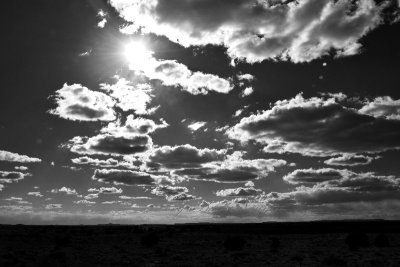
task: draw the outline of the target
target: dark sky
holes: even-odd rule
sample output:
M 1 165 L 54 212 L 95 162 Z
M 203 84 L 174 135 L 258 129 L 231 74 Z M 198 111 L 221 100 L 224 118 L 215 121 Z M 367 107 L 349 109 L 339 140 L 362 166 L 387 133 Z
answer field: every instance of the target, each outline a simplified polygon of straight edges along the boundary
M 398 165 L 400 142 L 400 72 L 399 5 L 397 1 L 362 0 L 357 2 L 321 0 L 283 1 L 229 0 L 156 0 L 152 1 L 126 0 L 15 1 L 4 3 L 2 17 L 0 115 L 0 223 L 58 223 L 62 224 L 116 222 L 131 223 L 161 223 L 215 221 L 249 221 L 371 218 L 398 219 L 400 204 L 400 169 Z

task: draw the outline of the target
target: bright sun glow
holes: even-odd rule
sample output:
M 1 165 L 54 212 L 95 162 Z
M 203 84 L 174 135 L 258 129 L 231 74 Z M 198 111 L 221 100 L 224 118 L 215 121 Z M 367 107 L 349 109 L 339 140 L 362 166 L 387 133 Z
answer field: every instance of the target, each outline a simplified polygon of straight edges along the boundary
M 126 59 L 130 65 L 131 68 L 137 69 L 139 70 L 144 69 L 150 65 L 153 60 L 153 55 L 152 57 L 153 52 L 147 49 L 145 45 L 143 43 L 139 42 L 132 41 L 125 45 L 124 51 L 124 55 Z

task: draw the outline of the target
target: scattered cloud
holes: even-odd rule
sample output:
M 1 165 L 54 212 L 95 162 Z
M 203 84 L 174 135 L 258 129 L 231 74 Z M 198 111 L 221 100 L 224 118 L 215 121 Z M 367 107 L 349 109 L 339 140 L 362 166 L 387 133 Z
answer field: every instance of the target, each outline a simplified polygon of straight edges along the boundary
M 324 161 L 325 164 L 335 166 L 353 166 L 366 165 L 370 164 L 373 160 L 379 158 L 377 157 L 373 157 L 361 155 L 347 154 L 346 154 L 333 158 L 327 159 L 329 160 Z
M 16 172 L 0 171 L 0 183 L 10 183 L 17 182 L 23 179 L 28 176 L 31 176 L 31 174 L 29 173 Z
M 197 121 L 199 122 L 194 122 L 188 125 L 188 128 L 193 132 L 197 131 L 201 128 L 205 126 L 207 123 L 208 122 Z
M 0 161 L 14 162 L 21 163 L 40 163 L 42 160 L 38 158 L 35 158 L 24 155 L 22 155 L 15 153 L 2 150 L 0 150 Z
M 220 197 L 250 197 L 260 195 L 264 192 L 261 190 L 250 187 L 242 188 L 244 187 L 240 187 L 238 188 L 228 189 L 220 190 L 216 192 L 216 195 Z
M 45 197 L 40 193 L 42 192 L 29 192 L 26 194 L 30 196 L 41 197 Z
M 90 188 L 88 191 L 88 192 L 102 194 L 120 194 L 124 191 L 120 188 L 110 187 L 102 187 L 100 188 Z
M 169 126 L 166 122 L 162 120 L 161 124 L 157 124 L 152 120 L 139 117 L 135 119 L 133 115 L 128 115 L 124 124 L 119 121 L 109 123 L 107 126 L 101 129 L 101 132 L 105 134 L 110 134 L 116 136 L 122 136 L 127 138 L 132 136 L 150 134 L 159 129 L 165 128 Z
M 116 117 L 114 109 L 115 103 L 113 99 L 107 95 L 97 91 L 93 91 L 79 84 L 71 84 L 73 85 L 64 84 L 63 88 L 56 91 L 53 97 L 57 105 L 55 109 L 50 110 L 49 113 L 65 119 L 76 121 L 112 121 L 116 119 Z
M 68 195 L 78 195 L 77 191 L 74 189 L 72 189 L 67 187 L 63 187 L 59 189 L 53 189 L 52 188 L 51 193 L 64 193 Z
M 127 155 L 141 153 L 146 151 L 152 147 L 152 140 L 150 136 L 146 135 L 132 135 L 128 137 L 118 135 L 116 136 L 109 134 L 100 134 L 91 138 L 85 137 L 75 137 L 68 142 L 65 146 L 75 153 L 79 154 L 90 155 L 94 154 L 107 155 L 114 155 L 118 156 L 123 155 Z
M 141 115 L 152 114 L 157 108 L 147 108 L 153 97 L 152 92 L 151 94 L 152 88 L 149 84 L 145 83 L 136 83 L 132 81 L 129 81 L 123 78 L 116 76 L 117 81 L 113 84 L 108 84 L 104 83 L 100 84 L 100 89 L 107 92 L 116 102 L 116 106 L 125 111 L 134 111 L 136 114 Z

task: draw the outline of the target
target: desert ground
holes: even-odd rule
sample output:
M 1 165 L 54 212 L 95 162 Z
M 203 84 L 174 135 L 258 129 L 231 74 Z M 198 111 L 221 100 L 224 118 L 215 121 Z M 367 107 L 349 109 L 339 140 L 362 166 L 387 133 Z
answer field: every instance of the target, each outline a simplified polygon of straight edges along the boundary
M 329 221 L 327 222 L 309 222 L 246 224 L 206 224 L 164 225 L 107 225 L 85 226 L 46 226 L 0 225 L 0 266 L 386 266 L 400 266 L 400 223 L 396 221 Z

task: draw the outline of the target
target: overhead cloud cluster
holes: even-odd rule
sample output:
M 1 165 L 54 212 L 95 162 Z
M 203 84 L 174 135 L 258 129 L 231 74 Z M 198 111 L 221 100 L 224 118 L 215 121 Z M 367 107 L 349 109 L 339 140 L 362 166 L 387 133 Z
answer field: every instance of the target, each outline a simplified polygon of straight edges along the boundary
M 0 150 L 0 161 L 14 162 L 21 163 L 38 163 L 42 161 L 41 159 L 27 156 L 25 155 L 20 155 L 20 154 L 2 150 Z
M 133 185 L 140 186 L 145 186 L 163 184 L 167 185 L 174 183 L 169 177 L 161 175 L 154 175 L 147 173 L 127 170 L 107 169 L 96 169 L 92 178 L 92 179 L 101 182 L 111 184 L 120 185 L 135 186 Z
M 91 90 L 79 84 L 71 84 L 73 85 L 64 84 L 63 88 L 56 91 L 53 97 L 57 105 L 56 108 L 49 111 L 50 114 L 56 115 L 62 118 L 75 121 L 112 121 L 116 119 L 116 115 L 114 110 L 115 102 L 111 97 L 103 93 Z
M 385 109 L 385 116 L 375 116 L 377 111 L 372 115 L 366 114 L 367 108 L 377 101 L 368 101 L 358 108 L 347 106 L 344 102 L 352 100 L 344 95 L 327 95 L 319 97 L 305 98 L 300 94 L 291 99 L 276 102 L 272 108 L 244 118 L 237 124 L 231 128 L 227 132 L 230 137 L 244 142 L 254 140 L 264 146 L 264 152 L 271 153 L 298 153 L 308 156 L 332 156 L 342 154 L 378 153 L 390 150 L 396 150 L 400 148 L 400 121 L 391 118 L 397 113 L 397 108 Z M 354 106 L 358 103 L 350 103 Z
M 233 59 L 243 59 L 249 62 L 256 62 L 268 59 L 290 60 L 294 62 L 307 62 L 321 57 L 330 53 L 334 53 L 338 56 L 346 56 L 359 53 L 361 46 L 359 40 L 382 22 L 382 17 L 390 1 L 377 2 L 370 0 L 355 1 L 311 0 L 292 1 L 224 0 L 216 2 L 212 0 L 167 1 L 157 0 L 152 1 L 134 0 L 110 0 L 110 4 L 115 7 L 122 17 L 131 24 L 125 27 L 120 31 L 127 33 L 142 32 L 165 36 L 170 40 L 186 47 L 194 45 L 224 45 Z

